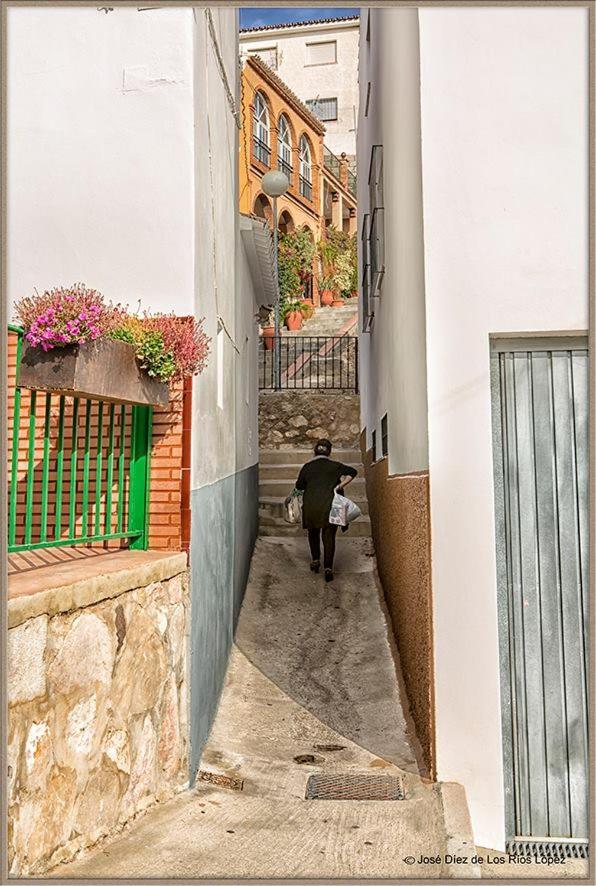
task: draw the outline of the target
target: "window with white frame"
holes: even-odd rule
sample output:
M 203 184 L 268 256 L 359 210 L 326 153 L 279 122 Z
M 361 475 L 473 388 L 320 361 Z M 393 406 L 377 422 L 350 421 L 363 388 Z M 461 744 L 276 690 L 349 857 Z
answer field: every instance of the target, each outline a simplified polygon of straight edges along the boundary
M 302 135 L 300 139 L 299 148 L 299 159 L 300 165 L 299 174 L 300 194 L 308 200 L 312 200 L 312 157 L 310 144 L 306 136 Z
M 306 44 L 306 55 L 305 66 L 311 66 L 337 63 L 337 41 L 332 41 L 314 42 Z
M 292 141 L 290 125 L 286 116 L 282 114 L 279 119 L 278 128 L 278 168 L 287 175 L 290 180 L 292 179 Z
M 274 70 L 277 70 L 278 64 L 278 50 L 277 45 L 273 45 L 269 46 L 250 48 L 247 51 L 248 56 L 252 57 L 256 56 L 260 57 L 262 61 Z
M 337 121 L 338 117 L 338 101 L 336 97 L 330 98 L 320 98 L 307 100 L 306 104 L 310 111 L 323 122 L 328 122 Z
M 380 296 L 382 280 L 385 272 L 384 206 L 383 187 L 383 145 L 374 145 L 372 149 L 368 183 L 369 187 L 369 206 L 370 212 L 369 235 L 369 249 L 371 276 L 371 297 Z
M 270 161 L 270 123 L 269 112 L 266 101 L 262 93 L 257 91 L 254 100 L 253 131 L 253 152 L 255 157 L 262 163 L 268 166 Z

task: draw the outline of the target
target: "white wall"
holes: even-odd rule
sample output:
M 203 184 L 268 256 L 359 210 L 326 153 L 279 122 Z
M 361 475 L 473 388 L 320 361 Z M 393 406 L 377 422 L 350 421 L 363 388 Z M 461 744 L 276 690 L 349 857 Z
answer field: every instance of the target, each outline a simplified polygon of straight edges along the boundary
M 325 122 L 326 132 L 324 140 L 329 149 L 338 155 L 344 152 L 350 155 L 355 155 L 356 133 L 356 123 L 358 111 L 358 56 L 359 26 L 357 21 L 347 24 L 312 25 L 306 28 L 289 28 L 250 34 L 240 34 L 242 52 L 261 47 L 277 46 L 278 66 L 276 72 L 303 102 L 317 98 L 338 98 L 338 120 Z M 337 40 L 337 62 L 333 64 L 305 66 L 306 43 Z
M 358 188 L 360 265 L 362 265 L 361 237 L 363 218 L 370 210 L 368 182 L 372 145 L 383 145 L 383 183 L 385 211 L 385 274 L 380 297 L 374 301 L 375 318 L 372 332 L 360 335 L 362 377 L 368 381 L 360 387 L 362 424 L 367 429 L 367 447 L 371 446 L 372 430 L 377 431 L 377 453 L 380 458 L 381 419 L 387 413 L 389 465 L 389 474 L 402 474 L 424 470 L 428 467 L 424 286 L 420 128 L 418 20 L 416 9 L 379 9 L 372 12 L 369 29 L 367 25 L 367 11 L 363 10 L 360 49 L 360 112 L 358 142 Z M 367 115 L 365 105 L 369 82 L 370 94 Z
M 145 307 L 187 313 L 192 310 L 194 283 L 193 204 L 192 10 L 173 9 L 138 12 L 136 8 L 116 8 L 107 14 L 94 8 L 11 7 L 8 11 L 8 302 L 35 291 L 81 281 L 102 291 L 107 298 L 134 306 L 140 298 Z
M 430 456 L 438 775 L 466 785 L 477 844 L 502 849 L 504 839 L 502 766 L 489 363 L 489 333 L 587 329 L 588 320 L 587 10 L 544 8 L 420 9 L 421 84 Z

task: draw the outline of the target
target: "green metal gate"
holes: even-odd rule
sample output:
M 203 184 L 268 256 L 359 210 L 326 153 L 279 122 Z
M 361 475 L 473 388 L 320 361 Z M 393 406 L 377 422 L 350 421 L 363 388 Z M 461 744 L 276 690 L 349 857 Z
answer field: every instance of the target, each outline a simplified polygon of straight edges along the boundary
M 588 852 L 588 468 L 588 344 L 582 339 L 556 340 L 494 342 L 492 362 L 497 547 L 507 847 L 510 852 L 566 857 L 586 857 Z
M 147 406 L 118 404 L 104 401 L 22 389 L 17 384 L 23 330 L 10 326 L 8 331 L 17 336 L 14 383 L 9 389 L 9 469 L 10 475 L 8 552 L 22 552 L 38 548 L 111 543 L 126 540 L 131 548 L 146 549 L 148 540 L 147 531 L 152 409 Z

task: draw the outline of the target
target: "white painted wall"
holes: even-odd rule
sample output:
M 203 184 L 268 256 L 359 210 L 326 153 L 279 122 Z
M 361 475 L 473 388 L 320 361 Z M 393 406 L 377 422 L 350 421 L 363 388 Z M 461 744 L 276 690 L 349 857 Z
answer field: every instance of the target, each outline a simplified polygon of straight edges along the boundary
M 362 226 L 365 213 L 371 218 L 368 179 L 373 145 L 382 145 L 384 161 L 383 182 L 385 213 L 385 274 L 380 297 L 374 300 L 375 317 L 372 332 L 360 335 L 362 376 L 368 383 L 361 385 L 361 422 L 367 431 L 367 448 L 372 445 L 372 430 L 377 431 L 377 457 L 381 454 L 381 419 L 387 413 L 389 474 L 404 474 L 428 468 L 424 287 L 418 35 L 418 19 L 416 9 L 379 9 L 373 11 L 368 28 L 367 11 L 363 11 L 360 47 L 360 110 L 358 140 L 358 188 L 360 265 L 362 274 Z M 365 98 L 369 91 L 368 112 Z
M 136 8 L 116 8 L 107 14 L 94 8 L 12 7 L 7 10 L 8 76 L 8 303 L 34 291 L 81 281 L 102 291 L 107 298 L 134 306 L 140 298 L 145 307 L 187 313 L 192 310 L 194 283 L 193 205 L 192 10 L 167 9 L 138 12 Z
M 586 329 L 588 324 L 587 10 L 567 8 L 420 9 L 421 83 L 429 418 L 438 776 L 465 784 L 478 845 L 504 848 L 502 766 L 489 363 L 489 333 Z
M 355 155 L 356 135 L 356 125 L 358 110 L 358 59 L 359 25 L 358 20 L 345 23 L 313 24 L 303 27 L 289 27 L 257 32 L 240 33 L 241 52 L 245 54 L 250 50 L 262 47 L 277 47 L 278 64 L 276 72 L 303 102 L 317 98 L 338 97 L 338 120 L 326 122 L 325 144 L 338 155 L 344 152 L 349 155 Z M 337 40 L 337 63 L 309 66 L 305 64 L 307 43 Z

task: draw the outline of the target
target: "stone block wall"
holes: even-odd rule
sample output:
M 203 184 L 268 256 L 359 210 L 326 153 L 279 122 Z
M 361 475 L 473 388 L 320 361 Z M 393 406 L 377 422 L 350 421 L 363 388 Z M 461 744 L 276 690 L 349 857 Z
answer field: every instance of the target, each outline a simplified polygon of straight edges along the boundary
M 360 400 L 358 394 L 344 394 L 331 391 L 290 391 L 261 392 L 259 399 L 259 443 L 261 448 L 285 449 L 300 448 L 311 448 L 319 437 L 329 438 L 335 448 L 358 448 L 360 431 Z
M 188 781 L 187 634 L 189 601 L 188 576 L 178 565 L 176 574 L 72 611 L 43 614 L 13 624 L 8 634 L 8 679 L 9 733 L 8 737 L 9 863 L 12 877 L 38 875 L 118 829 L 149 805 L 169 798 Z

